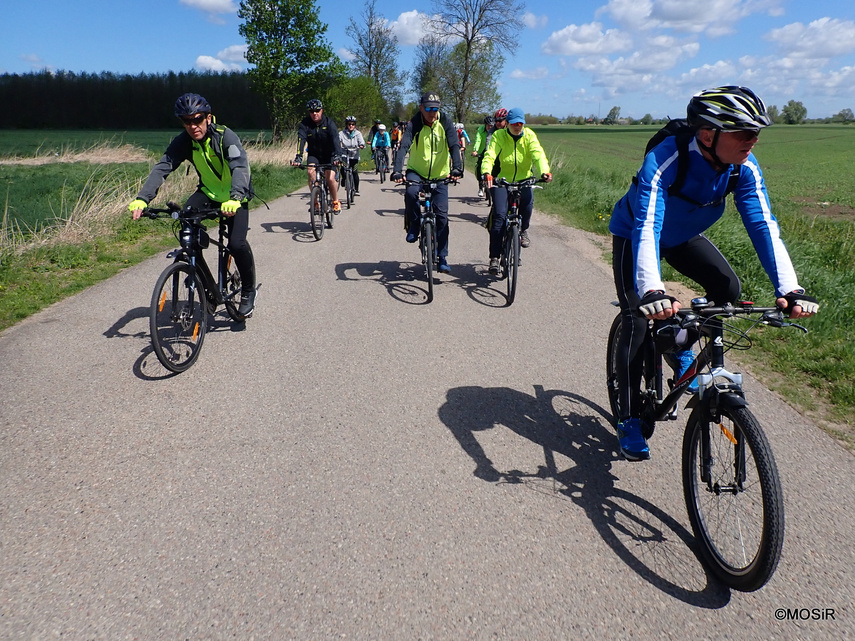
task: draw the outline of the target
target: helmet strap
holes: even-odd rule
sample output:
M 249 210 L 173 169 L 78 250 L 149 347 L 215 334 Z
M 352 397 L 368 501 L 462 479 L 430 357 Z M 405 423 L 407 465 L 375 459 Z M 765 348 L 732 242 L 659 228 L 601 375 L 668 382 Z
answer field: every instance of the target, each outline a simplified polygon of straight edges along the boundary
M 712 144 L 708 146 L 702 142 L 699 136 L 696 136 L 696 141 L 699 147 L 708 153 L 711 157 L 713 164 L 717 171 L 720 171 L 727 167 L 719 158 L 716 152 L 717 144 L 721 133 L 721 129 L 716 128 L 712 142 Z

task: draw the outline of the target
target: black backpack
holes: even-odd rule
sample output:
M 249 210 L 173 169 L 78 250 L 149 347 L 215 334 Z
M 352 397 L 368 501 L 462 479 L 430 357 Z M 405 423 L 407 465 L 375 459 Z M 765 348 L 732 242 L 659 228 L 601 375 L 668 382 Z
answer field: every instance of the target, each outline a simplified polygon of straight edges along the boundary
M 689 157 L 688 147 L 696 132 L 695 128 L 689 125 L 687 119 L 672 119 L 649 139 L 645 149 L 645 156 L 668 137 L 675 136 L 678 153 L 677 175 L 675 181 L 667 190 L 668 196 L 676 196 L 699 207 L 718 206 L 735 190 L 741 170 L 740 165 L 733 165 L 730 172 L 726 189 L 722 197 L 715 201 L 707 203 L 701 203 L 681 193 L 688 169 Z M 633 178 L 633 183 L 637 185 L 637 176 Z

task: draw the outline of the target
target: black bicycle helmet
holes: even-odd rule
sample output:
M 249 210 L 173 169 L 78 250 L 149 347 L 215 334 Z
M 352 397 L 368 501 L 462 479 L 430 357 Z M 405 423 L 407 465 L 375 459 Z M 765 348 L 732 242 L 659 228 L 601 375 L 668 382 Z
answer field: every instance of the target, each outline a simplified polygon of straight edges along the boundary
M 487 126 L 491 126 L 495 125 L 495 120 L 494 116 L 490 115 L 489 115 L 484 118 L 484 124 Z
M 174 113 L 177 118 L 186 117 L 201 113 L 207 114 L 211 113 L 211 107 L 205 98 L 198 94 L 192 93 L 185 93 L 176 100 L 174 107 Z
M 772 124 L 764 103 L 754 92 L 745 87 L 731 85 L 701 91 L 693 96 L 687 108 L 687 117 L 690 125 L 697 127 L 711 127 L 718 130 L 727 131 L 754 130 L 766 127 Z
M 306 107 L 308 111 L 314 111 L 323 109 L 323 103 L 318 99 L 312 99 L 307 102 Z

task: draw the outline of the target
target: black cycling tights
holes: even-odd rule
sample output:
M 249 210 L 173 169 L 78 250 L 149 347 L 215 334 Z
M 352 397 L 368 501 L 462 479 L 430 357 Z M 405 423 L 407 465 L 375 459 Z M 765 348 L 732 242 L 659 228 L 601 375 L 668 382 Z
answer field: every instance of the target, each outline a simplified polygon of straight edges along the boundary
M 613 236 L 613 270 L 624 330 L 617 348 L 616 371 L 620 392 L 619 405 L 623 414 L 618 420 L 639 416 L 642 360 L 641 348 L 649 321 L 639 313 L 640 298 L 635 289 L 632 244 L 629 239 Z M 660 250 L 660 255 L 675 269 L 701 285 L 708 300 L 721 304 L 738 300 L 741 289 L 739 279 L 728 262 L 711 241 L 701 234 L 674 248 Z M 683 306 L 688 306 L 689 301 L 680 301 Z

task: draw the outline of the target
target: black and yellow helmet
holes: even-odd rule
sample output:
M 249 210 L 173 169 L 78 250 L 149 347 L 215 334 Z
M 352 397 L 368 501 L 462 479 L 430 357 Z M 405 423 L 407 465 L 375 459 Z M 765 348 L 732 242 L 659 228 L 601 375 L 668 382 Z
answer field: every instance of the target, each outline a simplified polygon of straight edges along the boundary
M 724 131 L 734 131 L 764 128 L 772 124 L 764 103 L 753 91 L 745 87 L 729 85 L 702 91 L 693 96 L 687 108 L 687 116 L 689 124 L 695 127 L 710 127 Z

